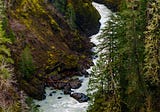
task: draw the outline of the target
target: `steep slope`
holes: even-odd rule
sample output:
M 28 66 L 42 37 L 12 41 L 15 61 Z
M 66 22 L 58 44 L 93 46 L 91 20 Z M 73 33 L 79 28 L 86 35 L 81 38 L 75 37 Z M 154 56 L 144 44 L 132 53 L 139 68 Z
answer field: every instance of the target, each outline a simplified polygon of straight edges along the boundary
M 47 1 L 39 0 L 15 0 L 10 3 L 8 1 L 7 7 L 8 17 L 8 21 L 6 30 L 9 38 L 11 38 L 13 42 L 13 46 L 10 46 L 11 50 L 15 63 L 15 71 L 17 75 L 17 79 L 19 84 L 19 87 L 23 90 L 30 96 L 39 99 L 44 99 L 44 93 L 45 81 L 50 77 L 56 75 L 60 75 L 64 77 L 69 77 L 78 73 L 78 71 L 81 71 L 88 67 L 91 63 L 90 57 L 91 53 L 90 50 L 92 45 L 89 41 L 89 39 L 81 35 L 80 35 L 79 31 L 75 30 L 66 19 L 65 16 L 57 10 L 54 5 Z M 76 5 L 76 1 L 72 2 L 68 1 L 68 3 L 73 3 L 73 6 L 77 5 L 77 7 L 82 7 L 77 4 Z M 98 23 L 99 17 L 98 15 L 95 20 L 91 22 L 91 23 L 95 22 Z M 91 25 L 87 28 L 84 24 L 83 28 L 90 29 L 92 24 L 89 23 L 90 21 L 87 22 Z M 96 10 L 92 12 L 88 9 L 86 9 L 89 13 L 97 13 Z M 78 8 L 75 13 L 79 14 Z M 87 14 L 85 18 L 90 18 Z M 86 3 L 84 4 L 90 4 L 91 8 L 92 7 L 90 3 Z M 93 25 L 98 27 L 98 24 Z M 83 4 L 81 0 L 80 5 Z M 90 17 L 93 18 L 93 16 Z
M 89 36 L 94 35 L 92 34 L 98 33 L 100 25 L 100 24 L 98 20 L 100 19 L 100 15 L 99 14 L 96 10 L 92 5 L 92 1 L 90 0 L 52 0 L 54 1 L 50 1 L 63 16 L 65 16 L 66 19 L 68 19 L 67 21 L 72 28 L 78 29 L 81 33 L 86 35 Z

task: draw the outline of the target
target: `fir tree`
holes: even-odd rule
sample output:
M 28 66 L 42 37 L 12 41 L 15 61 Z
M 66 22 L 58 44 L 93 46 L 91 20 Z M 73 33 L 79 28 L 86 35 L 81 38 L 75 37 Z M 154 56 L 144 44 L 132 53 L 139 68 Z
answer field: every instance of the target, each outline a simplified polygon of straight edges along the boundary
M 91 101 L 91 105 L 88 111 L 94 112 L 99 110 L 97 106 L 101 106 L 101 112 L 119 112 L 117 111 L 126 112 L 131 112 L 148 111 L 152 109 L 146 108 L 146 106 L 149 102 L 152 96 L 153 95 L 149 95 L 149 91 L 147 90 L 146 85 L 144 78 L 144 37 L 144 33 L 146 22 L 146 18 L 145 11 L 147 2 L 144 0 L 139 1 L 135 0 L 131 1 L 127 0 L 122 1 L 123 5 L 121 5 L 121 10 L 116 16 L 112 17 L 110 21 L 106 25 L 108 26 L 104 30 L 101 38 L 102 42 L 99 46 L 100 52 L 100 58 L 97 64 L 94 69 L 90 79 L 90 83 L 91 93 L 93 92 L 93 100 Z M 99 90 L 93 91 L 94 88 L 96 88 Z M 101 85 L 98 89 L 96 85 Z M 99 97 L 104 96 L 106 97 Z
M 151 81 L 151 83 L 158 85 L 159 85 L 160 81 L 160 22 L 160 1 L 152 0 L 154 1 L 149 0 L 148 2 L 147 21 L 148 21 L 147 30 L 145 33 L 145 50 L 146 54 L 145 59 L 145 75 L 147 79 Z
M 97 63 L 93 69 L 90 79 L 89 86 L 89 92 L 92 97 L 91 104 L 91 105 L 88 110 L 90 112 L 114 112 L 119 112 L 121 109 L 120 105 L 119 88 L 119 76 L 117 72 L 117 66 L 119 59 L 118 61 L 117 52 L 117 31 L 118 33 L 117 21 L 119 21 L 119 16 L 117 15 L 112 15 L 111 19 L 107 24 L 104 30 L 102 35 L 98 38 L 101 40 L 101 44 L 99 44 L 98 49 L 99 58 L 97 62 Z M 95 90 L 96 87 L 96 92 Z
M 22 53 L 21 58 L 20 65 L 19 63 L 20 70 L 22 74 L 22 77 L 27 80 L 31 78 L 31 77 L 34 73 L 35 71 L 35 67 L 33 63 L 33 60 L 29 47 L 26 47 Z
M 149 0 L 147 4 L 147 24 L 145 34 L 145 61 L 144 68 L 146 85 L 149 92 L 146 98 L 146 104 L 147 110 L 148 112 L 153 111 L 159 111 L 160 108 L 159 103 L 160 105 L 160 100 L 159 96 L 160 92 L 159 87 L 160 89 L 160 1 L 156 0 Z

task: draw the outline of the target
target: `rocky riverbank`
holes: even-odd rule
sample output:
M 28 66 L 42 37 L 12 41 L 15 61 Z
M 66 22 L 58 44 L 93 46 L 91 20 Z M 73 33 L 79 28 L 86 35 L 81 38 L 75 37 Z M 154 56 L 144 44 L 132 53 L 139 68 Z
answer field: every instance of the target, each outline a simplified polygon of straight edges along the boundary
M 91 55 L 92 55 L 91 49 L 93 45 L 87 36 L 97 33 L 100 25 L 99 21 L 100 17 L 96 9 L 92 6 L 91 1 L 81 0 L 56 0 L 52 1 L 48 0 L 15 0 L 7 7 L 7 19 L 5 25 L 6 30 L 8 37 L 12 39 L 13 43 L 12 46 L 9 46 L 15 63 L 15 77 L 18 83 L 20 90 L 24 90 L 27 94 L 29 96 L 36 99 L 41 100 L 45 98 L 45 88 L 46 84 L 49 79 L 56 80 L 52 77 L 61 78 L 57 81 L 66 80 L 74 76 L 80 75 L 83 70 L 89 68 L 92 63 Z M 66 84 L 53 84 L 59 88 L 58 86 L 64 85 Z M 74 86 L 71 83 L 70 86 Z
M 45 84 L 46 87 L 52 87 L 53 89 L 57 89 L 62 90 L 64 94 L 68 94 L 72 96 L 74 98 L 80 102 L 84 102 L 88 101 L 89 97 L 88 99 L 87 96 L 83 94 L 79 93 L 75 94 L 73 89 L 77 89 L 81 87 L 82 83 L 82 80 L 81 80 L 77 77 L 81 76 L 88 77 L 89 73 L 84 70 L 81 72 L 79 72 L 75 74 L 75 75 L 71 77 L 67 77 L 62 75 L 53 75 L 46 79 Z

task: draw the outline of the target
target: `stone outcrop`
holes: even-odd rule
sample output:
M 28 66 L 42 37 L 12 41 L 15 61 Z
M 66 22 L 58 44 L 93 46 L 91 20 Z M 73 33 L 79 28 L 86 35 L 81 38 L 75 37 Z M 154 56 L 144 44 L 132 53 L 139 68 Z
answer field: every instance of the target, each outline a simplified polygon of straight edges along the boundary
M 72 89 L 79 89 L 77 88 L 81 87 L 82 80 L 81 82 L 78 78 L 74 79 L 70 78 L 59 80 L 55 80 L 50 78 L 46 80 L 46 86 L 50 86 L 56 89 L 62 89 L 65 95 L 66 94 L 71 94 L 71 92 L 74 92 L 70 90 Z
M 78 102 L 82 103 L 83 102 L 87 102 L 89 99 L 89 97 L 82 93 L 72 93 L 70 96 L 77 100 Z
M 49 1 L 55 6 L 58 11 L 68 19 L 69 25 L 73 28 L 79 29 L 78 30 L 82 33 L 88 35 L 86 36 L 90 36 L 98 32 L 99 30 L 100 24 L 99 22 L 100 16 L 98 12 L 92 5 L 90 0 L 52 0 L 54 1 Z

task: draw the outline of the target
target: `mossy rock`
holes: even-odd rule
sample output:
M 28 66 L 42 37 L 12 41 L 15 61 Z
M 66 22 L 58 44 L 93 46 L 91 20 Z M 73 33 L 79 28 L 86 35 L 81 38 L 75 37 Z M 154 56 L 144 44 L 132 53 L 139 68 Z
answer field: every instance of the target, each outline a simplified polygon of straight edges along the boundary
M 66 17 L 67 17 L 68 21 L 69 21 L 69 25 L 74 28 L 77 28 L 88 36 L 92 35 L 98 32 L 99 30 L 100 23 L 99 22 L 100 16 L 96 9 L 92 6 L 91 1 L 85 0 L 67 0 L 69 1 L 63 0 L 57 0 L 53 1 L 54 6 L 57 8 L 60 13 Z
M 77 68 L 78 66 L 79 57 L 75 55 L 68 55 L 64 58 L 67 58 L 64 60 L 64 64 L 67 70 L 68 69 Z
M 73 5 L 75 10 L 76 18 L 76 23 L 79 29 L 80 30 L 86 34 L 88 36 L 90 36 L 98 32 L 99 30 L 100 25 L 99 20 L 100 20 L 100 16 L 97 10 L 92 6 L 91 2 L 85 2 L 81 0 L 71 0 L 73 1 Z
M 48 74 L 52 72 L 58 73 L 61 72 L 66 69 L 71 69 L 78 68 L 79 64 L 79 56 L 71 54 L 66 54 L 66 52 L 60 50 L 56 50 L 53 52 L 48 52 L 49 57 L 48 61 L 48 65 L 46 67 L 46 73 Z

